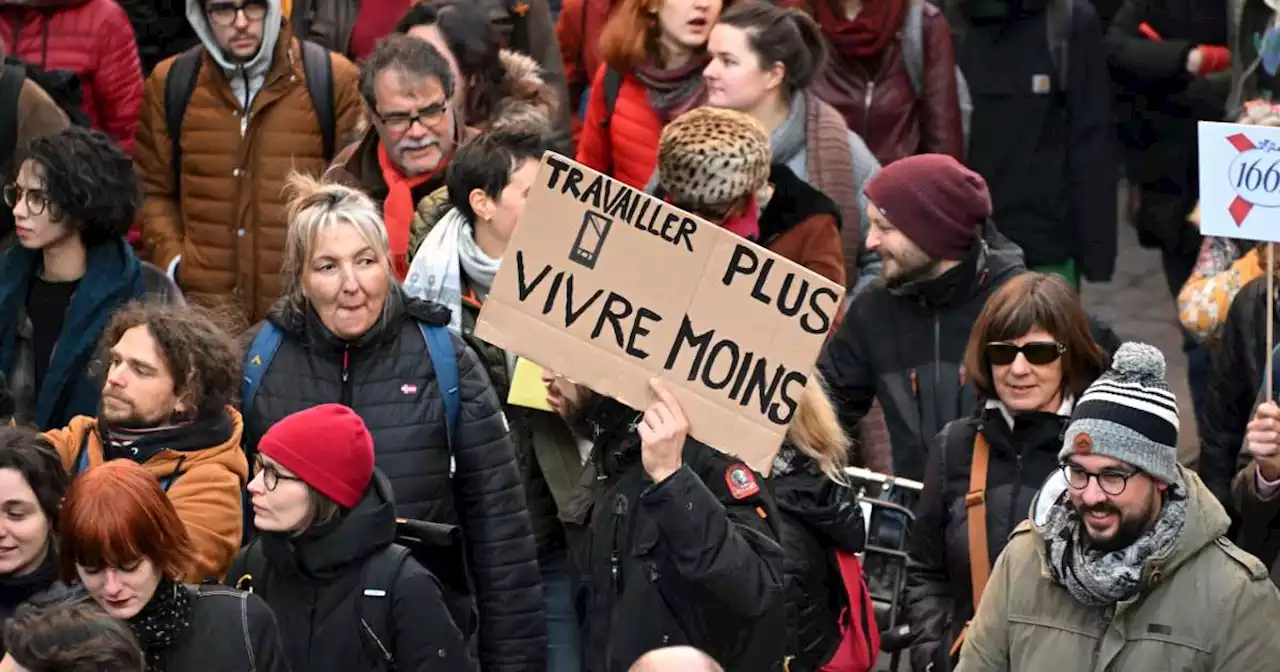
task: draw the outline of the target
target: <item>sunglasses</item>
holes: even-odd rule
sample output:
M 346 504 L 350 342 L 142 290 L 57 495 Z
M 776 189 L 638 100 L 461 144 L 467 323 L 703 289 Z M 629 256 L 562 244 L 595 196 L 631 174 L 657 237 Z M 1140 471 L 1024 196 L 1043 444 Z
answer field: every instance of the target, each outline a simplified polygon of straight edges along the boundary
M 1028 363 L 1034 365 L 1046 365 L 1059 359 L 1065 351 L 1065 345 L 1055 342 L 1029 342 L 1019 346 L 1011 343 L 1001 342 L 987 343 L 985 351 L 986 356 L 991 364 L 1004 366 L 1012 364 L 1020 352 Z

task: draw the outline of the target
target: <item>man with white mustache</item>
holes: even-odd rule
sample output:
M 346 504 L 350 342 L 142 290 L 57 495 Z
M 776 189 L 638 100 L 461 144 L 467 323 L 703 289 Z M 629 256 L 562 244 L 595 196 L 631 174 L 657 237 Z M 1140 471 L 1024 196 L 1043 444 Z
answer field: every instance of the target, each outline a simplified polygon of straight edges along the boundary
M 341 152 L 325 177 L 359 189 L 382 204 L 394 268 L 399 280 L 403 281 L 408 270 L 410 229 L 415 210 L 420 201 L 444 185 L 446 169 L 456 147 L 472 133 L 459 122 L 451 101 L 455 84 L 452 71 L 443 56 L 430 44 L 411 36 L 394 34 L 381 41 L 361 66 L 360 89 L 365 100 L 370 128 L 361 140 Z

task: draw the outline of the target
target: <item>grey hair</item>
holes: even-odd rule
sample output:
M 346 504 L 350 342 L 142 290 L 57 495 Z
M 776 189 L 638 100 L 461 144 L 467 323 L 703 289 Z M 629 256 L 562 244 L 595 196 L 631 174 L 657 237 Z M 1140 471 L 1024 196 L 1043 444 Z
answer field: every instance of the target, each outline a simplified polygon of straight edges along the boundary
M 393 286 L 398 284 L 391 267 L 388 236 L 380 209 L 370 197 L 361 191 L 341 184 L 322 181 L 302 173 L 294 172 L 289 177 L 286 190 L 293 193 L 286 212 L 288 224 L 283 263 L 281 270 L 282 294 L 291 299 L 302 299 L 302 276 L 314 253 L 316 242 L 321 234 L 344 224 L 353 226 L 366 243 L 374 249 Z
M 444 58 L 434 46 L 420 39 L 403 34 L 394 33 L 378 41 L 373 52 L 365 59 L 360 70 L 360 91 L 369 107 L 376 110 L 376 100 L 374 83 L 378 75 L 385 71 L 394 69 L 412 77 L 438 79 L 444 92 L 446 101 L 452 100 L 455 82 L 452 71 Z

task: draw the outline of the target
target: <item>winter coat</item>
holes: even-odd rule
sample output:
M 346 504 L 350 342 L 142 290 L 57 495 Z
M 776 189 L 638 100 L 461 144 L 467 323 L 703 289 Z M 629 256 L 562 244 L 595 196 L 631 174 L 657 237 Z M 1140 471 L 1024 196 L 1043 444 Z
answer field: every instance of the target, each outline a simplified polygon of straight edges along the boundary
M 772 164 L 769 181 L 774 193 L 761 212 L 759 244 L 777 254 L 811 270 L 841 286 L 845 286 L 845 262 L 840 238 L 841 216 L 838 206 L 828 197 L 802 180 L 785 165 Z
M 1006 15 L 982 18 L 958 9 L 949 13 L 955 30 L 964 34 L 957 59 L 970 88 L 973 104 L 968 164 L 986 179 L 991 191 L 993 218 L 1000 230 L 1022 248 L 1029 268 L 1075 261 L 1085 278 L 1097 283 L 1111 280 L 1117 252 L 1116 179 L 1112 142 L 1111 89 L 1098 19 L 1087 0 L 1065 0 L 1073 3 L 1067 66 L 1069 81 L 1064 92 L 1049 47 L 1046 9 L 1008 10 Z M 1015 4 L 999 3 L 1009 9 Z
M 851 436 L 875 398 L 883 405 L 890 434 L 893 473 L 916 480 L 922 479 L 928 443 L 947 422 L 972 414 L 977 395 L 963 380 L 960 369 L 970 330 L 988 297 L 1006 281 L 1024 270 L 1020 251 L 988 223 L 983 241 L 976 244 L 966 260 L 940 278 L 916 282 L 892 290 L 880 283 L 872 284 L 854 298 L 839 329 L 823 351 L 817 365 L 831 391 L 842 425 Z M 892 328 L 870 328 L 866 325 L 892 325 Z
M 169 485 L 166 494 L 186 529 L 194 550 L 192 566 L 182 578 L 193 583 L 222 576 L 230 565 L 242 541 L 242 490 L 249 480 L 248 466 L 241 445 L 243 422 L 239 412 L 229 406 L 221 417 L 171 429 L 138 440 L 127 454 L 115 448 L 106 449 L 101 426 L 96 418 L 85 416 L 75 417 L 67 427 L 46 432 L 44 436 L 58 452 L 64 467 L 72 474 L 79 473 L 83 450 L 87 452 L 87 470 L 113 459 L 130 459 Z
M 116 311 L 130 301 L 147 298 L 168 303 L 182 303 L 181 295 L 163 272 L 138 260 L 123 239 L 114 239 L 87 250 L 86 270 L 68 307 L 63 329 L 39 390 L 35 389 L 35 368 L 32 325 L 26 311 L 28 291 L 42 261 L 42 253 L 15 245 L 4 252 L 0 263 L 0 373 L 5 374 L 17 402 L 17 418 L 20 424 L 30 424 L 42 430 L 66 426 L 75 415 L 97 415 L 103 382 L 90 368 L 101 334 Z
M 814 460 L 796 453 L 791 462 L 791 470 L 784 475 L 776 470 L 768 480 L 780 513 L 782 547 L 786 549 L 784 565 L 788 670 L 792 672 L 806 672 L 818 669 L 831 659 L 843 639 L 840 622 L 844 610 L 849 608 L 849 601 L 835 555 L 836 550 L 851 554 L 862 552 L 865 544 L 865 529 L 861 510 L 851 489 L 833 482 L 820 472 Z
M 923 59 L 922 93 L 918 96 L 909 76 L 902 52 L 901 36 L 892 40 L 878 58 L 858 61 L 847 59 L 827 41 L 830 57 L 812 85 L 813 93 L 840 111 L 851 130 L 863 138 L 882 166 L 907 156 L 925 153 L 941 153 L 963 160 L 964 140 L 955 73 L 956 60 L 951 34 L 945 16 L 932 4 L 925 4 L 922 11 L 922 41 Z M 783 5 L 805 7 L 808 0 L 787 0 Z
M 682 467 L 660 483 L 653 483 L 642 465 L 640 441 L 633 427 L 640 413 L 611 399 L 599 399 L 584 417 L 596 437 L 592 458 L 593 479 L 588 507 L 568 517 L 587 534 L 583 546 L 574 545 L 581 589 L 582 650 L 584 672 L 625 672 L 642 654 L 657 648 L 686 645 L 698 648 L 734 672 L 780 671 L 785 643 L 777 634 L 784 631 L 783 564 L 777 509 L 767 487 L 746 465 L 691 438 L 685 441 Z
M 1206 407 L 1200 427 L 1201 448 L 1197 469 L 1206 485 L 1229 511 L 1234 511 L 1229 493 L 1232 479 L 1238 470 L 1237 461 L 1254 407 L 1254 402 L 1265 376 L 1266 346 L 1266 277 L 1260 277 L 1244 286 L 1231 304 L 1221 338 L 1213 356 L 1205 403 Z
M 0 4 L 1 31 L 6 53 L 45 70 L 68 70 L 79 78 L 82 91 L 82 109 L 93 127 L 103 130 L 127 152 L 132 152 L 142 99 L 143 81 L 137 48 L 128 16 L 114 0 L 45 0 L 34 2 L 6 1 Z
M 807 91 L 793 98 L 787 118 L 770 134 L 774 163 L 783 163 L 800 179 L 808 183 L 838 204 L 842 223 L 841 242 L 844 254 L 846 284 L 852 295 L 879 277 L 881 261 L 877 253 L 865 250 L 865 240 L 869 225 L 866 214 L 867 204 L 864 187 L 881 166 L 859 136 L 848 129 L 843 119 L 836 110 Z
M 1239 461 L 1243 466 L 1232 480 L 1231 503 L 1240 520 L 1235 539 L 1242 549 L 1254 555 L 1269 568 L 1272 582 L 1280 586 L 1280 497 L 1262 498 L 1257 491 L 1257 464 L 1247 450 L 1242 450 Z
M 263 534 L 254 542 L 260 549 L 247 548 L 239 553 L 226 580 L 229 585 L 237 585 L 247 576 L 254 593 L 267 603 L 277 620 L 290 669 L 318 672 L 343 672 L 376 668 L 377 662 L 363 641 L 357 614 L 385 608 L 388 641 L 381 642 L 395 658 L 397 670 L 467 670 L 470 666 L 463 638 L 446 607 L 437 578 L 411 557 L 406 559 L 391 586 L 382 586 L 391 605 L 366 596 L 361 582 L 369 562 L 392 544 L 396 533 L 395 506 L 387 479 L 376 473 L 357 507 L 333 523 L 324 523 L 294 538 L 284 534 Z M 261 574 L 251 577 L 247 556 L 258 551 L 265 560 Z
M 603 62 L 599 42 L 599 36 L 608 20 L 615 4 L 615 0 L 564 0 L 556 25 L 556 33 L 562 59 L 571 110 L 576 117 L 582 106 L 583 98 Z
M 190 626 L 173 644 L 169 645 L 162 659 L 164 670 L 198 670 L 210 672 L 227 672 L 249 670 L 256 672 L 290 672 L 274 615 L 264 602 L 255 595 L 212 584 L 183 587 L 192 593 L 193 607 Z
M 155 264 L 168 270 L 175 265 L 178 283 L 193 302 L 231 309 L 240 318 L 240 329 L 263 318 L 281 291 L 280 271 L 287 230 L 285 181 L 293 170 L 319 175 L 326 167 L 319 122 L 305 82 L 300 44 L 283 25 L 276 36 L 268 30 L 259 57 L 239 68 L 227 63 L 211 37 L 201 1 L 190 0 L 189 14 L 206 47 L 182 126 L 181 184 L 175 186 L 171 143 L 165 116 L 165 87 L 174 59 L 159 64 L 147 81 L 135 160 L 145 198 L 140 218 L 145 239 Z M 355 65 L 335 53 L 331 55 L 336 147 L 351 140 L 363 115 Z M 279 21 L 279 5 L 273 2 L 267 18 Z
M 998 558 L 1015 527 L 1025 518 L 1033 498 L 1046 479 L 1059 467 L 1058 453 L 1070 414 L 1070 405 L 1058 413 L 1035 412 L 1010 416 L 997 402 L 990 402 L 978 415 L 950 422 L 933 443 L 926 467 L 923 494 L 915 510 L 915 521 L 910 537 L 910 552 L 905 596 L 906 617 L 915 638 L 911 653 L 912 670 L 923 672 L 931 662 L 938 671 L 949 669 L 949 651 L 961 629 L 974 613 L 968 533 L 968 509 L 966 504 L 976 435 L 980 431 L 990 445 L 986 492 L 987 554 L 990 559 Z
M 604 78 L 609 66 L 601 65 L 592 82 L 576 158 L 578 162 L 638 189 L 642 189 L 654 174 L 657 163 L 657 149 L 664 124 L 648 102 L 646 86 L 631 73 L 623 74 L 612 114 L 606 109 Z
M 342 403 L 360 414 L 374 438 L 376 466 L 386 475 L 396 495 L 398 516 L 461 526 L 478 604 L 481 664 L 485 670 L 529 669 L 542 663 L 546 645 L 540 574 L 536 563 L 534 541 L 519 469 L 498 398 L 475 352 L 454 337 L 460 387 L 461 415 L 451 452 L 445 424 L 443 400 L 418 322 L 447 325 L 448 315 L 440 306 L 404 297 L 398 287 L 392 287 L 385 315 L 362 337 L 345 342 L 328 331 L 311 308 L 299 299 L 283 298 L 267 318 L 282 331 L 283 341 L 262 377 L 252 407 L 245 410 L 246 452 L 251 458 L 265 430 L 288 415 L 322 403 Z M 450 456 L 456 461 L 456 471 L 451 477 Z
M 21 604 L 52 586 L 57 578 L 57 555 L 51 536 L 45 558 L 35 570 L 22 576 L 0 575 L 0 624 L 6 623 Z M 6 646 L 0 637 L 0 658 L 3 658 Z
M 1280 654 L 1280 640 L 1273 636 L 1275 624 L 1280 617 L 1280 595 L 1262 563 L 1224 538 L 1230 519 L 1194 473 L 1179 467 L 1189 492 L 1186 522 L 1172 551 L 1165 557 L 1148 559 L 1143 566 L 1139 595 L 1107 608 L 1086 607 L 1075 600 L 1068 591 L 1049 577 L 1041 528 L 1028 520 L 1019 526 L 995 565 L 975 619 L 961 652 L 959 672 L 990 672 L 1020 670 L 1052 670 L 1059 672 L 1118 670 L 1200 670 L 1222 672 L 1274 669 Z

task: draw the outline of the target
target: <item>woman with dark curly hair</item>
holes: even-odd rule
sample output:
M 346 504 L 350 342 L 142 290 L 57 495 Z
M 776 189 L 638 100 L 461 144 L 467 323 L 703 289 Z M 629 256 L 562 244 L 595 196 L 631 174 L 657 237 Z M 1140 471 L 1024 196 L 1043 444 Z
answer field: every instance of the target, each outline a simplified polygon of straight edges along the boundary
M 130 301 L 152 296 L 171 301 L 181 301 L 178 290 L 161 270 L 139 262 L 124 237 L 135 218 L 141 194 L 131 159 L 103 132 L 73 126 L 55 135 L 33 139 L 15 180 L 3 187 L 4 202 L 12 208 L 18 245 L 6 250 L 0 260 L 0 373 L 6 374 L 17 403 L 16 421 L 47 429 L 64 426 L 76 415 L 96 415 L 101 386 L 87 370 L 98 336 L 116 309 Z

